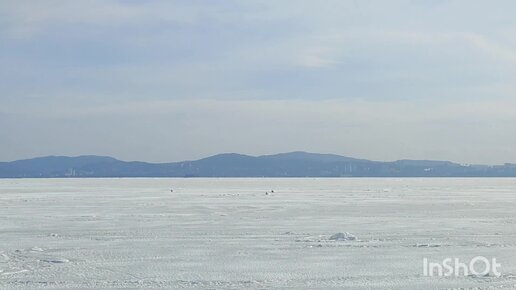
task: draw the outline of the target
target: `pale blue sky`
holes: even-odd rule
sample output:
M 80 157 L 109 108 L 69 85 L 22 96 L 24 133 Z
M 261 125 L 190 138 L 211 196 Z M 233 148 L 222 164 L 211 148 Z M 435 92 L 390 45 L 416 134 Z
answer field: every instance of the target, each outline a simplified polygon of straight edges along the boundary
M 0 160 L 11 160 L 51 154 L 64 155 L 96 154 L 112 156 L 127 160 L 166 161 L 193 159 L 221 152 L 236 152 L 256 155 L 298 150 L 331 153 L 379 160 L 410 159 L 444 159 L 467 163 L 493 163 L 516 162 L 516 48 L 516 1 L 401 0 L 397 1 L 256 1 L 120 1 L 98 0 L 86 1 L 52 0 L 42 1 L 0 1 Z

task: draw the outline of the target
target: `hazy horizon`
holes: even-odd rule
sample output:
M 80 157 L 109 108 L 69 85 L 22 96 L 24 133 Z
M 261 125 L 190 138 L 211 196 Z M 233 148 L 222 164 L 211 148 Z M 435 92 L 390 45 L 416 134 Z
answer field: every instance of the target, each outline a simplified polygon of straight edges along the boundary
M 89 154 L 110 156 L 123 160 L 166 162 L 197 159 L 224 152 L 261 155 L 298 151 L 335 154 L 381 161 L 404 159 L 448 160 L 460 163 L 483 164 L 516 163 L 516 122 L 516 21 L 513 15 L 516 2 L 431 0 L 363 1 L 233 1 L 100 1 L 0 1 L 0 160 L 7 161 L 50 155 L 75 156 Z

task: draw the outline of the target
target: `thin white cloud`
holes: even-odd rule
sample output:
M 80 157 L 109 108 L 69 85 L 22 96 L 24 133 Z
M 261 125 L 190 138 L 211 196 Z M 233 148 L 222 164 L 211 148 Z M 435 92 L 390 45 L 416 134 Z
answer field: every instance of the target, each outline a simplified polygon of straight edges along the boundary
M 465 39 L 466 39 L 472 44 L 479 49 L 499 59 L 508 61 L 512 62 L 516 62 L 516 49 L 511 48 L 489 40 L 484 36 L 477 34 L 469 33 L 464 35 Z

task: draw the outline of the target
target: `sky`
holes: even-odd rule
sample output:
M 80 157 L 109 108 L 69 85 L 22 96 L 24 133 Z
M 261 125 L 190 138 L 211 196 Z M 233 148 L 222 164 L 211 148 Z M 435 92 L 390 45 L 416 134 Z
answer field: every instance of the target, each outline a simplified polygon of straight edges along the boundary
M 326 0 L 322 1 L 284 0 L 273 1 L 257 0 L 178 1 L 94 0 L 87 1 L 55 0 L 38 1 L 0 0 L 0 162 L 49 155 L 108 155 L 124 160 L 164 162 L 196 159 L 223 152 L 257 155 L 294 151 L 329 153 L 376 160 L 419 159 L 449 160 L 464 163 L 497 164 L 516 161 L 516 3 L 511 0 L 484 1 L 474 0 Z

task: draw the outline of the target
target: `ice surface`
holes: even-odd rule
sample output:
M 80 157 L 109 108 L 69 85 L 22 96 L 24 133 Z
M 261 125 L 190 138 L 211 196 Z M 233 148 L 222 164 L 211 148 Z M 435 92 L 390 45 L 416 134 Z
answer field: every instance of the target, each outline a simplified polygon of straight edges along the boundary
M 286 289 L 516 289 L 516 179 L 371 179 L 241 179 L 0 179 L 0 289 Z M 436 262 L 448 257 L 456 257 L 466 261 L 480 255 L 491 258 L 496 257 L 501 265 L 502 277 L 423 277 L 423 257 Z M 357 236 L 353 241 L 337 241 L 330 238 L 337 232 L 335 239 Z

